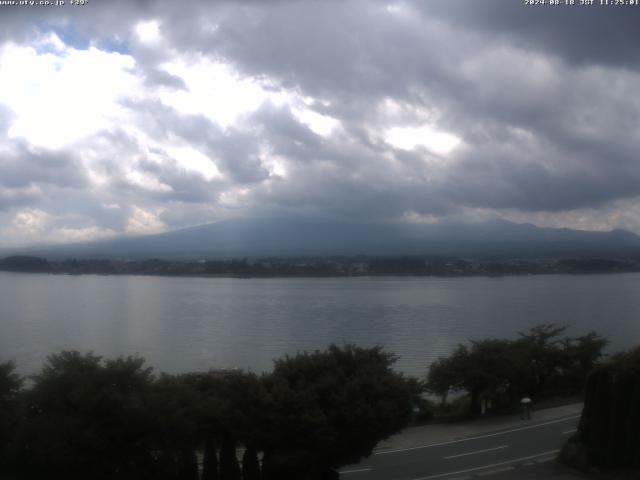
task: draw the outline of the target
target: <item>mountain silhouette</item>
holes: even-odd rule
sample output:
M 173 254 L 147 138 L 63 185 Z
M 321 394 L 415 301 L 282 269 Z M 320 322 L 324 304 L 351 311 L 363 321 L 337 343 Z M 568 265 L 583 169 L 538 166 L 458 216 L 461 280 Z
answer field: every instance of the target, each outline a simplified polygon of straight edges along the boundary
M 618 256 L 640 253 L 640 237 L 628 231 L 616 230 L 605 232 L 585 231 L 562 228 L 541 228 L 531 224 L 520 224 L 499 220 L 477 223 L 450 223 L 429 224 L 407 223 L 363 223 L 322 219 L 245 218 L 218 222 L 159 234 L 131 237 L 123 237 L 100 241 L 15 250 L 10 253 L 26 253 L 52 258 L 70 257 L 131 258 L 165 258 L 182 259 L 274 256 L 278 257 L 356 255 L 440 255 L 463 256 L 531 257 Z

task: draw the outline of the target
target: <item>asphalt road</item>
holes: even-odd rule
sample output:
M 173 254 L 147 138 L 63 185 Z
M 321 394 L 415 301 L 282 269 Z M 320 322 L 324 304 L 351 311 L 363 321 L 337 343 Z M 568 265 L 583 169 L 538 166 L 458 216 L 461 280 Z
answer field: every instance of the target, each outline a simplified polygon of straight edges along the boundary
M 457 480 L 468 479 L 506 471 L 518 466 L 540 463 L 554 459 L 570 434 L 574 432 L 580 415 L 572 415 L 543 421 L 523 421 L 521 425 L 510 428 L 445 442 L 377 452 L 363 462 L 342 469 L 340 478 L 346 480 Z

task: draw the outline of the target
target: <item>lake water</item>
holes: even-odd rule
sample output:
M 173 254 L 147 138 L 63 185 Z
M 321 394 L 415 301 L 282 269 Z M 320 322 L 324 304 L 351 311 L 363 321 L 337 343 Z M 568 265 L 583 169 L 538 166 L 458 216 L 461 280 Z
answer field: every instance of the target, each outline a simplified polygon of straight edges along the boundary
M 191 278 L 126 276 L 64 276 L 0 273 L 0 360 L 16 360 L 20 373 L 36 373 L 47 354 L 65 349 L 91 350 L 106 356 L 140 353 L 158 370 L 173 372 L 213 368 L 238 367 L 258 372 L 270 370 L 274 358 L 301 350 L 323 349 L 331 342 L 370 346 L 379 344 L 401 356 L 395 367 L 409 375 L 424 376 L 431 361 L 451 351 L 460 342 L 487 337 L 515 338 L 516 332 L 541 323 L 570 324 L 569 335 L 581 335 L 593 329 L 611 340 L 611 352 L 640 344 L 640 274 L 528 276 L 495 278 L 343 278 L 265 279 Z

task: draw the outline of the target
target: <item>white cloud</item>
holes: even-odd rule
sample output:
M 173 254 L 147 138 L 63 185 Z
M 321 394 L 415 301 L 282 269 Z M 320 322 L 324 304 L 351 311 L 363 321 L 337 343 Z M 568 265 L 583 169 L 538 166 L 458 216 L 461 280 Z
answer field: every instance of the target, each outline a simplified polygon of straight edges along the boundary
M 242 78 L 227 65 L 200 57 L 191 61 L 187 61 L 180 59 L 164 64 L 162 68 L 169 73 L 181 78 L 187 86 L 188 91 L 167 90 L 160 93 L 161 100 L 167 105 L 185 114 L 201 114 L 223 127 L 227 127 L 233 124 L 244 114 L 254 111 L 267 99 L 277 104 L 282 104 L 282 95 L 265 90 L 257 81 L 249 78 Z
M 459 138 L 452 134 L 440 131 L 430 126 L 426 125 L 419 127 L 394 127 L 386 130 L 384 138 L 386 142 L 395 147 L 406 150 L 413 150 L 418 146 L 422 146 L 435 153 L 440 154 L 448 154 L 458 146 L 461 142 Z
M 340 125 L 340 122 L 336 119 L 330 116 L 320 114 L 307 108 L 294 107 L 292 110 L 293 114 L 297 117 L 299 121 L 309 127 L 315 134 L 322 136 L 326 136 L 332 133 L 333 130 Z
M 135 235 L 157 233 L 163 231 L 166 227 L 164 223 L 159 219 L 159 215 L 162 213 L 163 209 L 157 209 L 153 210 L 134 207 L 132 214 L 129 218 L 127 223 L 126 230 L 127 233 Z
M 90 227 L 76 228 L 68 228 L 64 227 L 53 229 L 47 238 L 48 242 L 57 243 L 81 242 L 99 239 L 113 238 L 118 233 L 111 229 L 98 227 L 99 226 L 88 226 Z
M 207 180 L 211 180 L 215 178 L 222 178 L 222 175 L 213 160 L 195 148 L 188 146 L 174 146 L 165 148 L 168 155 L 175 160 L 182 168 L 202 174 Z
M 66 220 L 64 216 L 57 216 L 43 210 L 35 208 L 27 208 L 17 211 L 9 223 L 0 230 L 1 246 L 21 246 L 33 244 L 40 244 L 44 245 L 60 243 L 78 242 L 113 237 L 118 233 L 111 229 L 93 225 L 73 227 L 58 225 Z M 77 216 L 72 216 L 71 220 L 78 221 Z M 88 218 L 86 221 L 93 222 Z
M 47 213 L 38 209 L 28 208 L 18 212 L 14 217 L 12 223 L 12 230 L 17 231 L 23 234 L 33 237 L 38 235 L 43 232 L 52 217 Z
M 140 22 L 136 25 L 135 30 L 137 36 L 140 41 L 144 43 L 157 43 L 161 39 L 159 22 L 152 20 L 150 21 Z
M 136 63 L 131 56 L 102 51 L 92 47 L 87 50 L 79 50 L 69 47 L 62 48 L 57 41 L 53 41 L 59 48 L 57 52 L 39 53 L 34 47 L 17 45 L 10 43 L 0 49 L 0 103 L 4 103 L 16 114 L 8 133 L 11 138 L 20 137 L 37 146 L 54 149 L 63 147 L 121 121 L 126 112 L 117 102 L 119 97 L 136 91 L 142 82 L 130 71 Z M 40 44 L 52 43 L 46 39 Z
M 131 184 L 136 185 L 150 192 L 163 193 L 171 192 L 172 191 L 171 187 L 165 184 L 161 183 L 158 179 L 153 176 L 132 168 L 126 172 L 126 178 Z

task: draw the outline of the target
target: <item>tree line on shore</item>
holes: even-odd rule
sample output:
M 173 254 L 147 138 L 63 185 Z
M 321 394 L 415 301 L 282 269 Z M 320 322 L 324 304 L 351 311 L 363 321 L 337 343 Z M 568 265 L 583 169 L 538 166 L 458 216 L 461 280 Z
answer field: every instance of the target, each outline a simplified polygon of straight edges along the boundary
M 596 258 L 550 259 L 497 258 L 493 257 L 465 258 L 431 255 L 370 256 L 366 255 L 321 257 L 204 259 L 200 260 L 140 259 L 121 260 L 104 258 L 51 260 L 25 255 L 0 258 L 0 271 L 35 273 L 70 274 L 190 276 L 237 277 L 292 277 L 309 276 L 332 277 L 355 276 L 493 276 L 538 274 L 640 272 L 640 260 L 636 258 Z
M 274 362 L 273 372 L 261 376 L 239 371 L 194 372 L 177 375 L 155 374 L 140 356 L 105 360 L 95 354 L 66 351 L 49 356 L 40 373 L 31 378 L 31 384 L 27 389 L 11 363 L 0 364 L 0 476 L 5 479 L 63 478 L 67 479 L 240 480 L 314 480 L 338 478 L 335 468 L 355 462 L 369 454 L 378 442 L 403 428 L 411 419 L 413 399 L 417 393 L 416 383 L 391 369 L 395 356 L 378 348 L 340 347 L 333 345 L 326 350 L 287 356 Z

